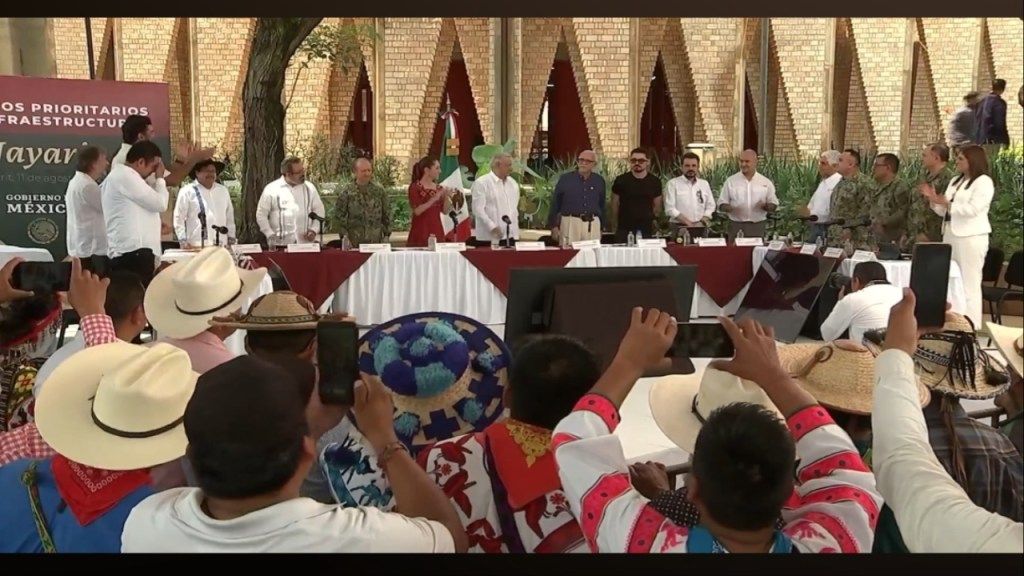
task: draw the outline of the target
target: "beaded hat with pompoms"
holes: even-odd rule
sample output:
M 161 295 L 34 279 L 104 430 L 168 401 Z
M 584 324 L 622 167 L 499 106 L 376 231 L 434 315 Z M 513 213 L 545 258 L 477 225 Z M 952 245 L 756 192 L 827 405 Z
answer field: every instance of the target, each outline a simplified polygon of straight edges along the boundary
M 359 369 L 371 378 L 377 378 L 391 394 L 395 408 L 395 430 L 399 438 L 414 452 L 427 444 L 483 429 L 498 419 L 504 411 L 503 393 L 507 384 L 510 353 L 504 342 L 489 328 L 472 319 L 454 314 L 430 312 L 404 316 L 380 325 L 359 339 Z

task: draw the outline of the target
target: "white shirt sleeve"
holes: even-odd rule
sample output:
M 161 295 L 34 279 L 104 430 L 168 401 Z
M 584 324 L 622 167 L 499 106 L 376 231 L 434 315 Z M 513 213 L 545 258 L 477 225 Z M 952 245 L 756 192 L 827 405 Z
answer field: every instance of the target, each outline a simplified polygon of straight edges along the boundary
M 731 203 L 731 196 L 730 191 L 731 187 L 730 185 L 731 177 L 723 183 L 723 184 L 718 203 L 718 205 L 725 205 Z
M 125 185 L 121 188 L 126 198 L 148 211 L 153 212 L 161 213 L 166 210 L 169 202 L 169 193 L 166 186 L 165 180 L 162 178 L 157 179 L 154 188 L 149 187 L 141 178 L 125 178 Z
M 1020 553 L 1024 544 L 1024 525 L 976 506 L 937 460 L 929 442 L 927 428 L 919 403 L 913 360 L 903 351 L 887 350 L 876 359 L 876 383 L 872 415 L 873 441 L 873 464 L 879 490 L 893 511 L 908 549 L 912 552 L 942 553 L 947 552 L 973 553 L 986 552 Z
M 767 193 L 766 202 L 777 206 L 780 204 L 779 199 L 776 193 L 776 189 L 773 182 L 769 179 L 766 178 Z
M 273 208 L 273 193 L 269 191 L 265 188 L 258 202 L 256 213 L 256 218 L 258 226 L 262 234 L 269 240 L 274 236 L 274 231 L 270 223 L 269 217 Z
M 667 183 L 665 191 L 664 212 L 669 218 L 674 220 L 678 219 L 680 213 L 676 206 L 678 192 L 676 188 L 675 180 L 673 179 Z
M 704 217 L 710 218 L 714 214 L 716 206 L 711 188 L 709 183 L 704 182 L 703 184 L 706 194 L 704 198 L 705 205 L 704 208 Z
M 490 233 L 497 225 L 488 215 L 486 210 L 488 191 L 487 181 L 482 178 L 473 183 L 471 190 L 473 215 L 477 223 L 476 228 L 482 232 Z M 486 240 L 486 238 L 478 238 L 478 240 Z
M 361 506 L 358 510 L 364 515 L 361 525 L 361 531 L 379 534 L 380 538 L 373 552 L 432 553 L 455 553 L 454 540 L 448 529 L 442 523 L 422 518 L 412 518 L 396 513 L 384 512 L 376 508 Z
M 98 212 L 102 213 L 101 192 L 100 186 L 94 182 L 88 182 L 83 188 L 81 192 L 82 198 L 85 204 Z
M 194 191 L 192 187 L 179 189 L 173 214 L 173 224 L 175 233 L 179 242 L 188 242 L 187 229 L 187 217 L 189 212 L 190 204 L 189 194 Z
M 852 320 L 852 303 L 851 298 L 854 294 L 848 294 L 838 302 L 824 322 L 821 324 L 820 329 L 822 340 L 827 342 L 839 339 L 843 332 L 849 328 Z

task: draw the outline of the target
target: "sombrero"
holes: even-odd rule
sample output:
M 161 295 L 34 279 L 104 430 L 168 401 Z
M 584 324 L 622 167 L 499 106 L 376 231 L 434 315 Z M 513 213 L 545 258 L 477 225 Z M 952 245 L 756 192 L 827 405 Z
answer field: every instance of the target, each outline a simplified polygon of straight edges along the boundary
M 920 382 L 934 392 L 966 399 L 988 399 L 999 395 L 1009 386 L 1010 380 L 1003 365 L 990 357 L 981 347 L 977 340 L 973 324 L 967 317 L 950 312 L 942 331 L 921 335 L 914 357 Z
M 872 413 L 876 354 L 869 349 L 848 339 L 828 343 L 796 344 L 779 347 L 778 354 L 783 368 L 822 405 L 851 414 L 868 415 Z M 918 381 L 918 396 L 922 407 L 930 402 L 930 391 Z
M 1018 376 L 1024 376 L 1024 340 L 1024 329 L 1004 326 L 987 321 L 986 326 L 991 336 L 994 343 Z
M 708 367 L 699 376 L 695 374 L 666 376 L 655 381 L 650 390 L 649 401 L 654 421 L 665 435 L 675 444 L 692 455 L 696 441 L 703 424 L 715 409 L 734 403 L 747 403 L 760 405 L 778 414 L 780 419 L 784 419 L 767 395 L 757 384 L 739 378 L 729 373 Z
M 314 305 L 306 297 L 290 291 L 275 291 L 261 296 L 253 302 L 247 313 L 237 319 L 214 319 L 209 322 L 211 326 L 225 327 L 244 330 L 259 331 L 315 330 L 320 317 Z
M 395 408 L 395 429 L 398 437 L 414 451 L 428 444 L 485 428 L 503 414 L 503 393 L 507 384 L 510 353 L 504 342 L 490 329 L 476 321 L 456 314 L 430 312 L 404 316 L 380 325 L 366 333 L 359 341 L 359 369 L 369 377 L 378 379 L 392 395 Z
M 189 172 L 189 177 L 195 181 L 197 172 L 209 165 L 214 165 L 218 177 L 225 168 L 226 164 L 224 162 L 212 159 L 208 159 L 196 163 Z

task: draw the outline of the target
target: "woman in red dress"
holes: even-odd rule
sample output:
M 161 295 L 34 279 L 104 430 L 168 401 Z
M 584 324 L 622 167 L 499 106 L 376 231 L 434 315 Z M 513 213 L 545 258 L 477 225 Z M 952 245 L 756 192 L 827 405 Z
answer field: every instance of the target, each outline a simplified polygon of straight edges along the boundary
M 431 157 L 425 157 L 414 165 L 412 181 L 408 189 L 408 197 L 412 211 L 411 228 L 408 236 L 407 247 L 424 247 L 428 246 L 429 235 L 433 234 L 438 242 L 445 242 L 445 236 L 441 216 L 445 202 L 454 191 L 439 186 L 436 181 L 440 174 L 440 165 L 438 159 Z

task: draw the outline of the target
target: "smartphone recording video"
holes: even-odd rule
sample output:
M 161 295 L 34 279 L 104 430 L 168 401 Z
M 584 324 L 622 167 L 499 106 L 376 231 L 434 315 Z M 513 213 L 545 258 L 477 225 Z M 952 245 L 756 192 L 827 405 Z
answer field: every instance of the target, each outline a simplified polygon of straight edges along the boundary
M 941 243 L 920 243 L 915 246 L 911 266 L 910 288 L 915 293 L 916 301 L 914 314 L 919 327 L 924 328 L 940 327 L 944 325 L 946 308 L 952 245 Z
M 320 378 L 318 386 L 321 402 L 325 404 L 344 405 L 354 405 L 354 384 L 359 377 L 358 358 L 358 328 L 354 322 L 330 320 L 323 320 L 317 323 L 317 355 Z

